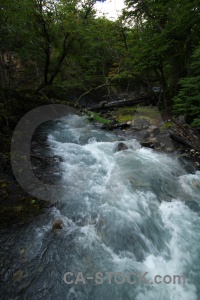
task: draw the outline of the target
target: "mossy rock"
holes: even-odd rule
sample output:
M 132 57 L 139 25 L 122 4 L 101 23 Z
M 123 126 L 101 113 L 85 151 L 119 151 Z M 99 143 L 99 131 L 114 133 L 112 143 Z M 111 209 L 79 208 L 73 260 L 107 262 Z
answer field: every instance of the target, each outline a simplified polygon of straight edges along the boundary
M 6 228 L 15 224 L 18 224 L 30 221 L 32 219 L 42 213 L 43 209 L 47 206 L 47 202 L 46 201 L 34 199 L 30 197 L 27 197 L 27 198 L 16 201 L 15 202 L 13 206 L 7 206 L 9 207 L 4 206 L 0 207 L 0 229 Z

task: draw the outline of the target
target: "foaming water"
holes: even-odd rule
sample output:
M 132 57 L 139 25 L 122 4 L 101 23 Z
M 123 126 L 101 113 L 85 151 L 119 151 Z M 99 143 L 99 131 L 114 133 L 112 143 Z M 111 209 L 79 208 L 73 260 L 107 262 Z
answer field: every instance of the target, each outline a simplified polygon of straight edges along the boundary
M 67 299 L 110 300 L 114 299 L 159 300 L 199 299 L 200 256 L 200 218 L 199 214 L 200 186 L 200 172 L 193 174 L 187 174 L 175 156 L 156 153 L 150 149 L 142 148 L 138 142 L 134 139 L 123 142 L 128 146 L 128 150 L 117 152 L 116 148 L 120 138 L 110 133 L 102 131 L 87 123 L 83 117 L 72 115 L 56 122 L 54 128 L 50 130 L 48 138 L 52 153 L 62 158 L 60 165 L 61 180 L 66 189 L 66 193 L 61 198 L 57 199 L 58 205 L 43 215 L 37 218 L 32 224 L 19 228 L 16 233 L 14 228 L 5 231 L 0 239 L 2 247 L 1 253 L 1 267 L 3 299 L 45 299 L 62 300 Z M 107 272 L 121 272 L 125 274 L 132 272 L 139 274 L 148 273 L 146 277 L 150 283 L 132 284 L 126 282 L 118 285 L 113 279 L 110 285 Z M 66 272 L 71 272 L 75 274 L 82 272 L 84 276 L 94 276 L 96 272 L 102 272 L 104 284 L 97 284 L 93 281 L 68 285 L 64 282 L 63 277 Z M 185 275 L 186 283 L 151 283 L 156 275 L 163 276 Z M 62 230 L 55 232 L 51 231 L 52 223 L 56 219 L 61 219 L 64 225 Z

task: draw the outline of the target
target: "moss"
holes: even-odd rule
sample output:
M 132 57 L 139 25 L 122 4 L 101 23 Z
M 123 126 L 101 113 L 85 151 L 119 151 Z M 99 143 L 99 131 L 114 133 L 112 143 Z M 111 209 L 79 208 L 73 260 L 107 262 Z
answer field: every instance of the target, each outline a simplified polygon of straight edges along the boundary
M 106 125 L 112 123 L 112 121 L 102 117 L 97 113 L 95 112 L 86 111 L 85 109 L 85 113 L 88 115 L 88 119 L 89 117 L 97 121 L 98 122 Z
M 138 107 L 137 112 L 138 113 L 149 116 L 153 118 L 157 118 L 160 117 L 160 113 L 157 109 L 150 107 Z
M 134 114 L 136 112 L 137 108 L 138 107 L 135 106 L 131 107 L 126 107 L 120 108 L 116 110 L 115 109 L 115 114 L 116 116 L 119 115 L 117 116 L 121 115 Z
M 162 124 L 161 129 L 168 129 L 172 127 L 173 123 L 174 122 L 169 121 L 167 122 L 163 125 Z
M 108 124 L 112 123 L 112 121 L 102 117 L 97 113 L 94 113 L 92 114 L 95 120 L 99 122 L 104 124 Z
M 133 116 L 132 120 L 135 121 L 139 119 L 142 120 L 143 119 L 148 121 L 152 123 L 154 123 L 155 119 L 154 121 L 154 118 L 147 116 L 142 115 L 140 116 L 138 115 L 134 117 Z
M 137 107 L 135 106 L 131 107 L 126 107 L 120 108 L 116 110 L 115 109 L 114 115 L 120 123 L 123 122 L 131 121 L 137 109 Z
M 125 107 L 115 110 L 114 114 L 117 118 L 119 122 L 129 121 L 133 119 L 135 115 L 135 118 L 139 118 L 139 119 L 143 118 L 152 122 L 154 122 L 155 118 L 157 120 L 160 116 L 160 112 L 155 107 L 143 106 L 134 106 L 130 107 Z
M 121 115 L 117 117 L 118 122 L 122 123 L 121 122 L 131 121 L 133 118 L 133 116 L 129 114 L 125 115 Z
M 12 224 L 16 224 L 23 223 L 29 221 L 33 218 L 42 213 L 43 209 L 47 204 L 47 202 L 45 201 L 39 200 L 32 197 L 27 197 L 14 202 L 16 203 L 12 206 L 4 206 L 0 207 L 0 229 L 2 229 L 14 225 Z

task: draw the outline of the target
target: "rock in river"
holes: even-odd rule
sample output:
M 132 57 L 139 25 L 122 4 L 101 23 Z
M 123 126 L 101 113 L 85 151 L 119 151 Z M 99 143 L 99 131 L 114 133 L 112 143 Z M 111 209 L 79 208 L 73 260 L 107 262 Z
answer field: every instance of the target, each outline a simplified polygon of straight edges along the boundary
M 63 225 L 63 221 L 58 219 L 54 221 L 52 225 L 52 230 L 62 229 L 64 224 Z
M 117 148 L 116 146 L 115 152 L 123 151 L 128 149 L 128 147 L 125 143 L 121 142 L 119 144 L 118 142 Z

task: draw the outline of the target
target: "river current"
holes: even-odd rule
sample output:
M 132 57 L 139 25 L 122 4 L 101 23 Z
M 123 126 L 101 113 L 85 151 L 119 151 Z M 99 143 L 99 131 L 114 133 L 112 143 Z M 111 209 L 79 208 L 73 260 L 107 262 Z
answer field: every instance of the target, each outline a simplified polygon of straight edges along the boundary
M 121 138 L 109 132 L 103 131 L 88 123 L 85 117 L 71 115 L 55 122 L 54 127 L 47 130 L 49 144 L 51 153 L 62 158 L 60 165 L 61 182 L 66 188 L 66 192 L 56 200 L 57 205 L 38 217 L 30 224 L 5 230 L 0 237 L 1 294 L 0 299 L 55 300 L 180 300 L 200 300 L 200 171 L 189 175 L 175 155 L 159 153 L 143 147 L 134 139 L 122 141 L 129 147 L 124 151 L 115 151 Z M 52 223 L 56 220 L 63 220 L 63 229 L 52 232 Z

